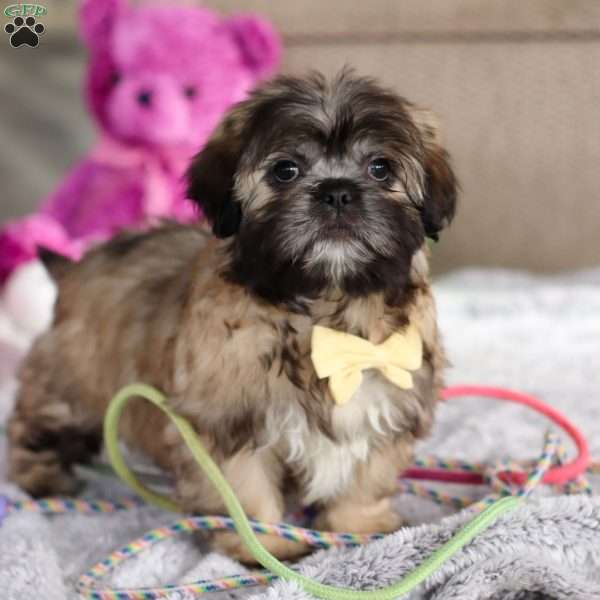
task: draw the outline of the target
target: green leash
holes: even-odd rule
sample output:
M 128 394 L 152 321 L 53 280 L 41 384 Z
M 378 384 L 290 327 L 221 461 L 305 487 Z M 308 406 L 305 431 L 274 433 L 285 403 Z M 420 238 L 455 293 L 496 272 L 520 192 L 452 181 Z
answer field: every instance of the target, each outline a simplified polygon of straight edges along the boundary
M 283 579 L 297 582 L 308 592 L 319 598 L 327 600 L 392 600 L 405 595 L 430 576 L 444 563 L 477 535 L 487 528 L 501 515 L 519 506 L 524 499 L 511 496 L 505 497 L 497 501 L 477 516 L 419 566 L 397 583 L 379 590 L 360 591 L 323 584 L 296 572 L 279 561 L 264 548 L 253 531 L 246 515 L 234 492 L 198 438 L 188 421 L 174 413 L 167 405 L 165 396 L 156 389 L 144 384 L 132 384 L 121 389 L 110 403 L 104 423 L 105 444 L 114 469 L 121 478 L 145 500 L 165 510 L 179 512 L 179 507 L 170 499 L 145 488 L 126 465 L 118 445 L 118 422 L 126 403 L 133 397 L 144 398 L 162 410 L 174 423 L 195 459 L 220 494 L 241 538 L 254 558 L 264 567 Z

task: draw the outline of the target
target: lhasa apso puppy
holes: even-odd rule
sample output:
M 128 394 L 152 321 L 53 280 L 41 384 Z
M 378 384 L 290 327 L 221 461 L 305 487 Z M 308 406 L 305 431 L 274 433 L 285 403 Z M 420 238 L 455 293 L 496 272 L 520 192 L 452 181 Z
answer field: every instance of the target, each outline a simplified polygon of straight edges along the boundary
M 36 341 L 22 367 L 18 398 L 10 426 L 10 475 L 34 496 L 73 492 L 72 464 L 88 459 L 100 446 L 102 420 L 109 400 L 121 386 L 138 380 L 158 387 L 168 396 L 173 409 L 190 420 L 252 518 L 273 522 L 282 521 L 287 498 L 292 494 L 319 509 L 316 526 L 336 531 L 389 532 L 399 527 L 400 518 L 391 505 L 399 473 L 410 464 L 414 442 L 429 431 L 439 395 L 445 363 L 428 276 L 427 238 L 435 238 L 454 216 L 457 184 L 432 116 L 371 80 L 346 71 L 330 81 L 317 74 L 306 78 L 279 77 L 232 109 L 189 169 L 189 196 L 202 207 L 215 235 L 198 226 L 166 225 L 144 233 L 126 233 L 92 250 L 77 264 L 45 252 L 44 258 L 60 289 L 52 327 Z M 140 400 L 125 411 L 121 436 L 174 476 L 176 501 L 189 513 L 224 513 L 223 503 L 192 458 L 176 431 L 156 408 Z M 311 344 L 315 330 L 352 335 L 333 342 L 333 356 L 347 339 L 364 343 L 379 357 L 356 367 L 345 398 L 335 397 L 328 377 L 319 377 Z M 410 330 L 419 337 L 418 359 L 399 381 L 393 378 L 378 347 Z M 263 535 L 262 542 L 279 557 L 290 558 L 307 551 L 301 543 Z M 216 545 L 243 560 L 252 559 L 233 532 L 217 533 Z

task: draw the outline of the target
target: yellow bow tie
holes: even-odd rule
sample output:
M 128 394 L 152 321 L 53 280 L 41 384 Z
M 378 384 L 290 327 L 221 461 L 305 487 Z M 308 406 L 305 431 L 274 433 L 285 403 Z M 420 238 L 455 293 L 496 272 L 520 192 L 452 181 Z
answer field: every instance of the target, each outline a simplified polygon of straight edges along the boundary
M 385 342 L 376 345 L 362 338 L 321 326 L 313 326 L 311 359 L 319 379 L 329 378 L 329 387 L 336 404 L 343 404 L 350 400 L 361 384 L 363 369 L 377 369 L 389 380 L 402 389 L 410 389 L 414 386 L 410 371 L 418 369 L 422 363 L 422 342 L 418 330 L 410 324 L 404 333 L 393 333 Z

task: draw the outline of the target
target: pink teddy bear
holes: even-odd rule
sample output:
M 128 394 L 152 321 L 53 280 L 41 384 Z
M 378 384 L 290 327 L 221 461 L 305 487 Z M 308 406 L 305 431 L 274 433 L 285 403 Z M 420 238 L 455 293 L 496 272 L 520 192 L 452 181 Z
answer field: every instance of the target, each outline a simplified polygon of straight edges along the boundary
M 165 217 L 186 221 L 196 218 L 192 204 L 187 202 L 182 178 L 189 159 L 201 148 L 227 108 L 244 98 L 252 87 L 275 70 L 281 54 L 280 38 L 268 22 L 253 16 L 233 16 L 225 19 L 207 8 L 162 4 L 127 5 L 126 0 L 84 0 L 80 12 L 80 28 L 90 54 L 85 90 L 88 103 L 100 131 L 97 146 L 76 165 L 36 214 L 7 224 L 0 233 L 0 285 L 5 284 L 5 303 L 22 313 L 33 300 L 27 294 L 36 294 L 36 275 L 19 275 L 19 271 L 35 259 L 37 248 L 41 246 L 76 259 L 93 243 L 107 238 L 125 227 L 143 227 Z M 20 321 L 36 320 L 29 305 L 29 313 L 20 315 Z
M 78 163 L 35 215 L 6 225 L 0 237 L 0 283 L 4 282 L 17 266 L 36 257 L 36 246 L 43 246 L 74 258 L 93 242 L 104 239 L 125 227 L 144 226 L 163 217 L 187 221 L 195 217 L 192 205 L 186 201 L 182 175 L 191 156 L 201 148 L 227 108 L 244 97 L 257 82 L 271 74 L 277 66 L 280 55 L 279 38 L 269 23 L 254 16 L 236 16 L 224 19 L 206 8 L 170 5 L 152 5 L 127 6 L 126 0 L 86 0 L 80 10 L 80 27 L 90 53 L 86 85 L 87 100 L 100 131 L 100 139 L 96 147 Z

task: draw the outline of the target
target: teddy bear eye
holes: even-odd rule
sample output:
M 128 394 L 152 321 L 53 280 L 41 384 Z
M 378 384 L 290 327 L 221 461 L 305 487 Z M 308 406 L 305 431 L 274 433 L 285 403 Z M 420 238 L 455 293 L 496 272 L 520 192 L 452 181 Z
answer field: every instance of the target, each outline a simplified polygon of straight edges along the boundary
M 114 85 L 118 84 L 121 80 L 121 74 L 118 72 L 116 71 L 111 74 L 111 83 Z
M 185 86 L 183 92 L 186 98 L 191 99 L 195 98 L 197 94 L 197 90 L 195 86 Z

